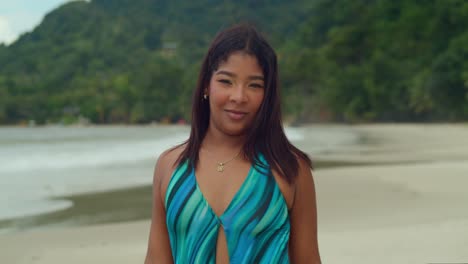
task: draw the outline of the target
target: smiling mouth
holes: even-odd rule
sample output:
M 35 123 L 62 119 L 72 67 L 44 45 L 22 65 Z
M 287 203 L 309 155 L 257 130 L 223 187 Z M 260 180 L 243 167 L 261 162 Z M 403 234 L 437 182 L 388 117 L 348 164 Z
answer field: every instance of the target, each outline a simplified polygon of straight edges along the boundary
M 245 116 L 247 115 L 247 112 L 236 111 L 232 110 L 225 110 L 230 118 L 234 120 L 240 120 Z

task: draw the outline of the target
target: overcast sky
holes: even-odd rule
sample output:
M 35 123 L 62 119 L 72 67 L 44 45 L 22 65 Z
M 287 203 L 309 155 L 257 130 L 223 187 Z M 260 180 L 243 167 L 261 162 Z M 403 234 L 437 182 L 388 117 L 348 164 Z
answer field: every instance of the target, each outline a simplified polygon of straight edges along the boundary
M 31 31 L 41 22 L 45 14 L 56 8 L 62 4 L 71 0 L 0 0 L 0 43 L 6 43 L 8 44 L 16 40 L 19 35 L 26 32 Z

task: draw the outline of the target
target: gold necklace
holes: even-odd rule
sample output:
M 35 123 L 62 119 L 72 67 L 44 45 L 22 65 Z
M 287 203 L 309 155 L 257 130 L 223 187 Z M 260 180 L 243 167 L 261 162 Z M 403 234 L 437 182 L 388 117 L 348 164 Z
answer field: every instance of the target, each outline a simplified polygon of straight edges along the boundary
M 238 153 L 235 156 L 228 160 L 224 162 L 216 162 L 217 164 L 217 168 L 215 169 L 219 172 L 223 172 L 226 164 L 227 164 L 238 157 L 240 154 L 242 150 L 241 148 Z M 212 153 L 205 149 L 201 149 L 207 152 L 209 154 L 213 156 Z
M 217 165 L 217 171 L 219 172 L 223 172 L 224 170 L 225 165 L 230 162 L 236 158 L 240 155 L 241 151 L 239 151 L 234 157 L 227 161 L 223 162 L 218 162 Z

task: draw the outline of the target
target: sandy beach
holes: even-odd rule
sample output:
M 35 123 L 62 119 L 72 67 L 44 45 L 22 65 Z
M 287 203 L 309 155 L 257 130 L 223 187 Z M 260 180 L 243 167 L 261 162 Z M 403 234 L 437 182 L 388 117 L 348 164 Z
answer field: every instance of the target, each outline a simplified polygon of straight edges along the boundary
M 323 263 L 358 263 L 362 264 L 389 263 L 468 263 L 468 124 L 437 124 L 431 125 L 409 124 L 347 126 L 335 125 L 317 125 L 301 128 L 305 131 L 317 129 L 349 132 L 357 138 L 353 143 L 344 143 L 331 152 L 314 152 L 307 139 L 297 145 L 312 155 L 317 162 L 317 169 L 313 171 L 317 192 L 319 223 L 319 245 Z M 74 263 L 144 263 L 150 220 L 142 220 L 122 223 L 111 223 L 86 226 L 41 229 L 0 235 L 0 263 L 11 264 L 39 263 L 43 264 Z

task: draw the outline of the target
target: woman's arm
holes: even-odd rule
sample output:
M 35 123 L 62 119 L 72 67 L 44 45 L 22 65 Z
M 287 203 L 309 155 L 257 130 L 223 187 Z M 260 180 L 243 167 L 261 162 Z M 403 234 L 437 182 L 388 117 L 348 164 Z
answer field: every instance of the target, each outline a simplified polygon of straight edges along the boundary
M 169 237 L 166 224 L 166 215 L 163 201 L 162 188 L 162 179 L 166 177 L 169 170 L 170 164 L 166 153 L 163 153 L 159 158 L 156 164 L 153 179 L 153 198 L 152 217 L 147 253 L 145 260 L 145 264 L 166 264 L 173 263 L 172 255 L 170 245 Z
M 315 188 L 311 171 L 307 163 L 299 159 L 299 173 L 295 183 L 295 196 L 293 206 L 290 213 L 291 220 L 291 231 L 289 248 L 291 263 L 298 264 L 320 264 L 321 262 L 318 245 L 317 230 L 317 210 Z

